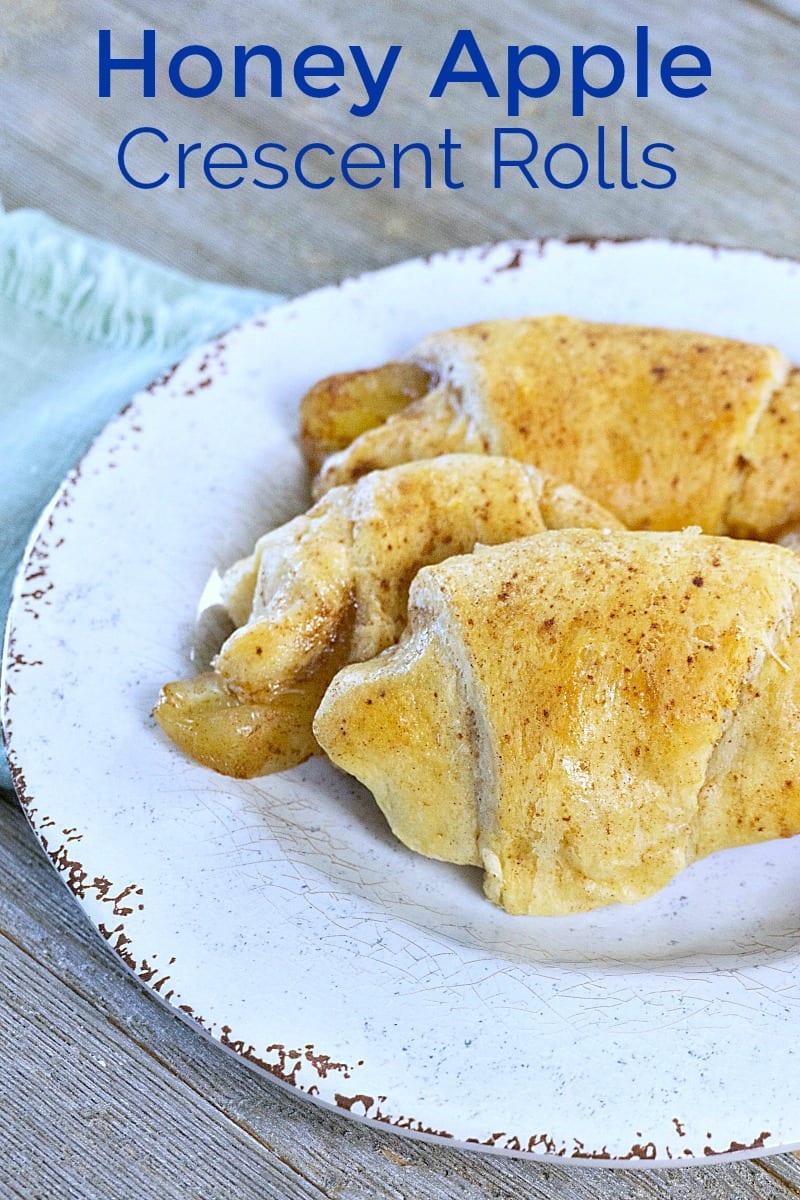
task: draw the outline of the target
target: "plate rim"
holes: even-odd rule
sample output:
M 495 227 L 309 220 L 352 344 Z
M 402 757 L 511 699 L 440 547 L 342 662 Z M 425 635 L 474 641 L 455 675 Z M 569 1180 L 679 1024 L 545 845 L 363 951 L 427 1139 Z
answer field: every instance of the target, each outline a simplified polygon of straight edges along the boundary
M 747 1145 L 732 1142 L 730 1149 L 717 1151 L 705 1146 L 703 1152 L 686 1157 L 664 1158 L 645 1153 L 647 1146 L 634 1147 L 628 1156 L 610 1156 L 600 1151 L 556 1151 L 463 1141 L 444 1132 L 393 1123 L 396 1118 L 352 1112 L 352 1103 L 334 1103 L 309 1091 L 292 1076 L 284 1076 L 268 1067 L 249 1048 L 220 1036 L 197 1015 L 171 1004 L 124 949 L 105 935 L 75 880 L 75 860 L 65 863 L 48 843 L 46 829 L 36 823 L 36 798 L 30 793 L 13 740 L 13 692 L 10 677 L 16 658 L 17 617 L 22 583 L 44 529 L 80 478 L 83 467 L 105 435 L 122 421 L 133 406 L 164 391 L 176 370 L 206 348 L 224 341 L 239 330 L 269 324 L 271 314 L 289 310 L 295 305 L 404 268 L 430 267 L 440 262 L 481 259 L 507 251 L 510 257 L 505 270 L 520 265 L 520 257 L 531 253 L 541 256 L 549 246 L 573 247 L 591 251 L 601 247 L 680 247 L 719 255 L 764 259 L 800 270 L 800 260 L 752 248 L 656 237 L 598 237 L 517 238 L 434 252 L 348 276 L 289 299 L 241 321 L 195 348 L 133 396 L 104 426 L 60 484 L 34 524 L 15 576 L 4 638 L 0 686 L 0 720 L 15 792 L 30 826 L 62 880 L 123 964 L 160 1002 L 216 1044 L 244 1059 L 262 1078 L 265 1074 L 293 1095 L 300 1093 L 317 1105 L 363 1123 L 429 1142 L 463 1150 L 479 1151 L 543 1162 L 635 1169 L 674 1168 L 752 1158 L 800 1149 L 800 1142 L 776 1145 L 769 1143 L 770 1134 L 762 1134 Z

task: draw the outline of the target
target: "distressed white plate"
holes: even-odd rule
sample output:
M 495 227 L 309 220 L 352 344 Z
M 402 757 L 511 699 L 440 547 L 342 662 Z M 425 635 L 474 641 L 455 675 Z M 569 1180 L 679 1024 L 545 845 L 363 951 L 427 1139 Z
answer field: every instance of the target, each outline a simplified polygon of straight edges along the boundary
M 800 839 L 725 852 L 696 865 L 651 901 L 573 918 L 513 918 L 483 900 L 478 872 L 424 860 L 396 843 L 366 792 L 318 759 L 282 776 L 236 783 L 186 761 L 163 737 L 149 714 L 161 683 L 187 674 L 197 600 L 211 571 L 243 554 L 261 531 L 303 507 L 306 483 L 295 441 L 297 401 L 308 384 L 333 371 L 373 365 L 402 353 L 428 331 L 481 318 L 562 311 L 589 318 L 657 323 L 774 342 L 800 363 L 800 265 L 755 254 L 647 242 L 505 245 L 412 262 L 303 297 L 231 332 L 142 393 L 103 433 L 39 521 L 17 583 L 5 655 L 5 730 L 20 796 L 45 848 L 104 936 L 142 980 L 224 1043 L 273 1076 L 351 1115 L 471 1147 L 633 1165 L 700 1161 L 766 1152 L 800 1145 L 800 952 Z

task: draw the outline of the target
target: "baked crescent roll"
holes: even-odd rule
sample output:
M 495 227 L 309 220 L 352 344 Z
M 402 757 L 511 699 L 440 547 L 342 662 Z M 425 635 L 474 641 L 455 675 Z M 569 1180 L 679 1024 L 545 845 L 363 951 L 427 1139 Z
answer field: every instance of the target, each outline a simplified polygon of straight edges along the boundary
M 570 482 L 614 512 L 628 528 L 666 530 L 698 525 L 707 532 L 776 540 L 800 524 L 800 374 L 776 348 L 695 333 L 626 325 L 595 324 L 558 315 L 540 318 L 489 321 L 427 337 L 408 357 L 418 372 L 401 374 L 397 364 L 324 381 L 307 393 L 301 411 L 303 442 L 312 470 L 339 435 L 339 451 L 329 455 L 315 484 L 317 496 L 335 484 L 349 483 L 368 470 L 442 453 L 466 450 L 514 457 Z M 332 392 L 337 396 L 338 430 L 322 424 Z M 363 432 L 351 442 L 347 430 L 356 427 L 355 412 Z M 371 398 L 382 391 L 382 409 Z M 428 372 L 425 388 L 419 368 Z
M 691 862 L 720 849 L 800 833 L 800 560 L 791 551 L 774 545 L 683 533 L 553 531 L 421 569 L 410 590 L 408 628 L 400 642 L 372 661 L 346 667 L 331 682 L 315 718 L 314 734 L 333 762 L 369 786 L 397 836 L 412 849 L 434 858 L 483 866 L 485 893 L 511 913 L 566 914 L 648 897 Z
M 251 556 L 234 565 L 222 580 L 222 599 L 238 629 L 224 643 L 209 674 L 164 686 L 154 713 L 165 732 L 189 755 L 225 774 L 246 777 L 293 766 L 319 750 L 312 732 L 312 717 L 332 676 L 344 664 L 369 658 L 393 643 L 404 629 L 409 586 L 419 567 L 471 550 L 478 542 L 493 544 L 569 524 L 616 528 L 620 523 L 597 503 L 514 459 L 456 454 L 368 474 L 353 486 L 333 489 L 309 511 L 261 538 Z

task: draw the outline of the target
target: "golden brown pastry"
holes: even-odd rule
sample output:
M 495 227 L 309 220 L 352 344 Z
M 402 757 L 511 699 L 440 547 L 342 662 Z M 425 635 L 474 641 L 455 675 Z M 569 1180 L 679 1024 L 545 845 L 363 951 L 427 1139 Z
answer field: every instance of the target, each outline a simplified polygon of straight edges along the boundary
M 400 402 L 396 381 L 397 365 L 335 378 L 311 391 L 301 406 L 305 445 L 313 470 L 327 449 L 341 447 L 326 459 L 315 486 L 318 496 L 334 484 L 350 483 L 366 471 L 432 455 L 463 450 L 516 457 L 573 484 L 611 510 L 631 529 L 678 529 L 697 524 L 707 532 L 776 540 L 800 525 L 800 375 L 777 349 L 697 333 L 585 322 L 560 315 L 540 318 L 490 321 L 430 336 L 411 352 L 408 364 L 428 371 L 428 390 L 403 410 L 385 418 Z M 345 420 L 324 445 L 314 437 L 325 394 L 335 386 L 340 415 L 349 410 L 350 428 L 359 419 L 364 431 L 349 445 Z M 382 411 L 372 399 L 381 389 L 385 370 L 387 401 Z M 414 379 L 415 395 L 422 389 L 418 374 Z
M 370 662 L 345 667 L 333 680 L 315 717 L 314 733 L 331 760 L 369 786 L 400 840 L 430 857 L 484 866 L 486 895 L 513 913 L 548 914 L 579 912 L 618 901 L 633 902 L 654 893 L 690 862 L 719 849 L 800 832 L 800 559 L 780 546 L 684 533 L 570 531 L 550 532 L 422 569 L 410 589 L 408 630 L 400 642 Z
M 609 528 L 619 524 L 611 514 L 576 491 L 512 459 L 454 454 L 367 475 L 354 486 L 334 489 L 308 512 L 260 539 L 253 555 L 232 567 L 223 580 L 223 600 L 238 629 L 224 643 L 210 673 L 164 687 L 154 713 L 163 729 L 187 754 L 225 774 L 244 777 L 291 767 L 319 750 L 312 732 L 312 717 L 333 675 L 343 664 L 371 657 L 395 641 L 405 625 L 408 588 L 419 567 L 471 549 L 478 542 L 493 544 L 569 524 Z

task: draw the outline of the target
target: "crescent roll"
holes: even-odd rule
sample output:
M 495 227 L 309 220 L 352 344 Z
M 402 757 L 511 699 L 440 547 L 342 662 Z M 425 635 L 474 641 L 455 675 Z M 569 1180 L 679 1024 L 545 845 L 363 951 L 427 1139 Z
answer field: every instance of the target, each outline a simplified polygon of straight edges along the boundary
M 465 451 L 515 457 L 571 483 L 616 514 L 628 528 L 665 530 L 697 525 L 707 532 L 775 541 L 800 526 L 800 374 L 776 348 L 691 332 L 587 322 L 562 316 L 489 321 L 429 336 L 408 355 L 408 362 L 326 380 L 307 393 L 300 410 L 303 443 L 312 471 L 330 449 L 314 487 L 318 496 L 335 484 L 349 483 L 367 471 L 442 453 Z M 336 417 L 331 417 L 330 396 L 336 395 Z M 358 426 L 363 431 L 352 441 L 349 431 Z
M 347 666 L 335 676 L 316 715 L 313 731 L 331 760 L 369 786 L 397 836 L 412 849 L 434 858 L 483 866 L 486 895 L 512 913 L 565 914 L 648 897 L 693 861 L 720 849 L 800 833 L 800 558 L 781 546 L 685 533 L 572 530 L 553 531 L 421 569 L 410 589 L 408 628 L 400 642 L 370 662 Z
M 234 565 L 222 580 L 223 601 L 237 628 L 224 643 L 210 673 L 164 686 L 155 710 L 156 720 L 177 745 L 195 759 L 228 775 L 247 777 L 293 766 L 319 750 L 312 732 L 312 717 L 333 675 L 344 664 L 369 658 L 393 643 L 404 629 L 409 585 L 420 567 L 472 549 L 477 542 L 494 544 L 570 524 L 614 528 L 620 523 L 597 503 L 514 459 L 454 454 L 370 474 L 352 486 L 333 489 L 309 511 L 261 538 L 251 556 Z

